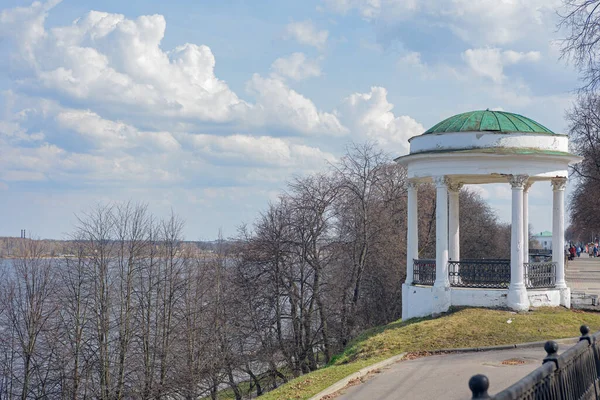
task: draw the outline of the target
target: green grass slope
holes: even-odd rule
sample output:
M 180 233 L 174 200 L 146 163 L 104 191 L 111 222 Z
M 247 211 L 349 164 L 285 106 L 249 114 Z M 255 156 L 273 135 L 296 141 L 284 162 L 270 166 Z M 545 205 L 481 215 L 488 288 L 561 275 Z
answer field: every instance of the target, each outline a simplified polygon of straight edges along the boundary
M 592 331 L 600 330 L 600 314 L 556 308 L 541 308 L 525 313 L 516 314 L 508 311 L 471 308 L 457 310 L 437 319 L 415 319 L 404 322 L 399 321 L 367 331 L 358 337 L 340 354 L 335 357 L 328 366 L 297 378 L 259 398 L 264 400 L 307 399 L 341 379 L 365 367 L 402 352 L 416 352 L 455 348 L 502 345 L 579 336 L 579 327 L 583 324 L 589 325 Z

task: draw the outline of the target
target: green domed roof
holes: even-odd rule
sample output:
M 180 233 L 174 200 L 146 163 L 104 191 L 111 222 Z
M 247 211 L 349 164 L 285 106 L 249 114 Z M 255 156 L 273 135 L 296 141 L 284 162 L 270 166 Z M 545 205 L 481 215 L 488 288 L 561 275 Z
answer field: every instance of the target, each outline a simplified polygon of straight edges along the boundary
M 517 132 L 532 133 L 555 134 L 553 132 L 537 122 L 523 116 L 516 114 L 500 111 L 481 110 L 468 112 L 456 115 L 446 119 L 427 130 L 424 134 L 436 133 L 453 132 L 493 131 L 498 132 Z

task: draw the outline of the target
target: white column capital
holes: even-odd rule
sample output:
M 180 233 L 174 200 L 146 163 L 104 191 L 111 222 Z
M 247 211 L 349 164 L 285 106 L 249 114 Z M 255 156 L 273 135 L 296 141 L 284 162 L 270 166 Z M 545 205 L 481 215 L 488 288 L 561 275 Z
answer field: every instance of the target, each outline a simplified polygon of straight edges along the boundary
M 444 176 L 435 176 L 431 178 L 433 179 L 433 181 L 437 188 L 447 188 L 447 178 Z
M 406 184 L 406 187 L 410 189 L 418 189 L 418 187 L 420 184 L 420 182 L 413 180 L 408 180 Z
M 528 193 L 529 190 L 532 186 L 534 182 L 530 180 L 528 180 L 525 185 L 524 188 L 524 193 Z
M 551 182 L 553 189 L 553 191 L 564 191 L 566 187 L 567 182 L 567 178 L 563 177 L 552 178 Z
M 512 187 L 512 189 L 524 189 L 529 177 L 528 175 L 509 175 L 508 180 Z
M 452 192 L 459 192 L 462 188 L 464 184 L 461 182 L 456 181 L 449 178 L 446 178 L 446 185 L 449 191 Z

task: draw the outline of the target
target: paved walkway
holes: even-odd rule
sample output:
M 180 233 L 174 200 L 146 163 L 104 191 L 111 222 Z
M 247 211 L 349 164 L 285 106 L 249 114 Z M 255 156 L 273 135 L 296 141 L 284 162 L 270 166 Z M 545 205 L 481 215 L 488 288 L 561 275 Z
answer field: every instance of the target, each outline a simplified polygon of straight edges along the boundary
M 589 295 L 596 295 L 600 296 L 600 257 L 594 258 L 590 258 L 585 255 L 581 255 L 583 256 L 567 262 L 565 272 L 567 283 L 571 289 L 572 293 L 585 293 Z
M 471 393 L 468 388 L 468 379 L 478 373 L 484 373 L 490 380 L 490 394 L 495 394 L 514 383 L 539 366 L 545 355 L 543 348 L 532 348 L 432 356 L 409 361 L 405 361 L 392 365 L 362 384 L 345 389 L 338 399 L 347 400 L 370 400 L 427 399 L 438 398 L 463 400 L 470 399 Z M 589 258 L 584 256 L 568 262 L 566 269 L 566 279 L 574 294 L 583 293 L 587 296 L 600 296 L 600 258 Z M 559 353 L 572 345 L 560 344 Z M 516 362 L 502 362 L 511 359 L 519 360 Z
M 342 395 L 337 399 L 350 400 L 370 400 L 429 399 L 465 400 L 471 398 L 471 393 L 468 387 L 468 381 L 471 376 L 480 373 L 487 375 L 490 381 L 490 394 L 494 394 L 504 389 L 517 381 L 539 366 L 546 354 L 542 347 L 529 349 L 517 349 L 432 356 L 413 360 L 400 362 L 389 367 L 362 384 L 345 389 Z M 560 353 L 573 345 L 562 344 L 558 346 Z M 501 363 L 513 359 L 518 362 Z

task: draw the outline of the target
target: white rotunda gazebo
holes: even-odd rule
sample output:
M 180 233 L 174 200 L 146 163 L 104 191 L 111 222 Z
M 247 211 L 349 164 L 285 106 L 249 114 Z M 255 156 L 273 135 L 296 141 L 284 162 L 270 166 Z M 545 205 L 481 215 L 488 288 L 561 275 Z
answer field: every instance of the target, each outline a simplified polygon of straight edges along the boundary
M 444 312 L 451 306 L 506 307 L 516 310 L 526 310 L 531 306 L 570 306 L 570 290 L 565 280 L 564 267 L 564 193 L 570 164 L 579 162 L 582 158 L 568 153 L 568 136 L 553 132 L 531 119 L 512 113 L 485 110 L 463 113 L 444 120 L 422 134 L 409 139 L 410 153 L 395 160 L 407 167 L 409 183 L 408 190 L 407 274 L 402 289 L 402 318 L 406 319 Z M 464 184 L 504 183 L 512 187 L 511 260 L 466 260 L 460 258 L 459 237 L 459 191 Z M 543 181 L 550 182 L 553 188 L 552 239 L 552 262 L 529 262 L 528 236 L 528 191 L 531 185 Z M 436 259 L 420 260 L 418 254 L 418 186 L 422 183 L 434 183 L 436 187 Z

